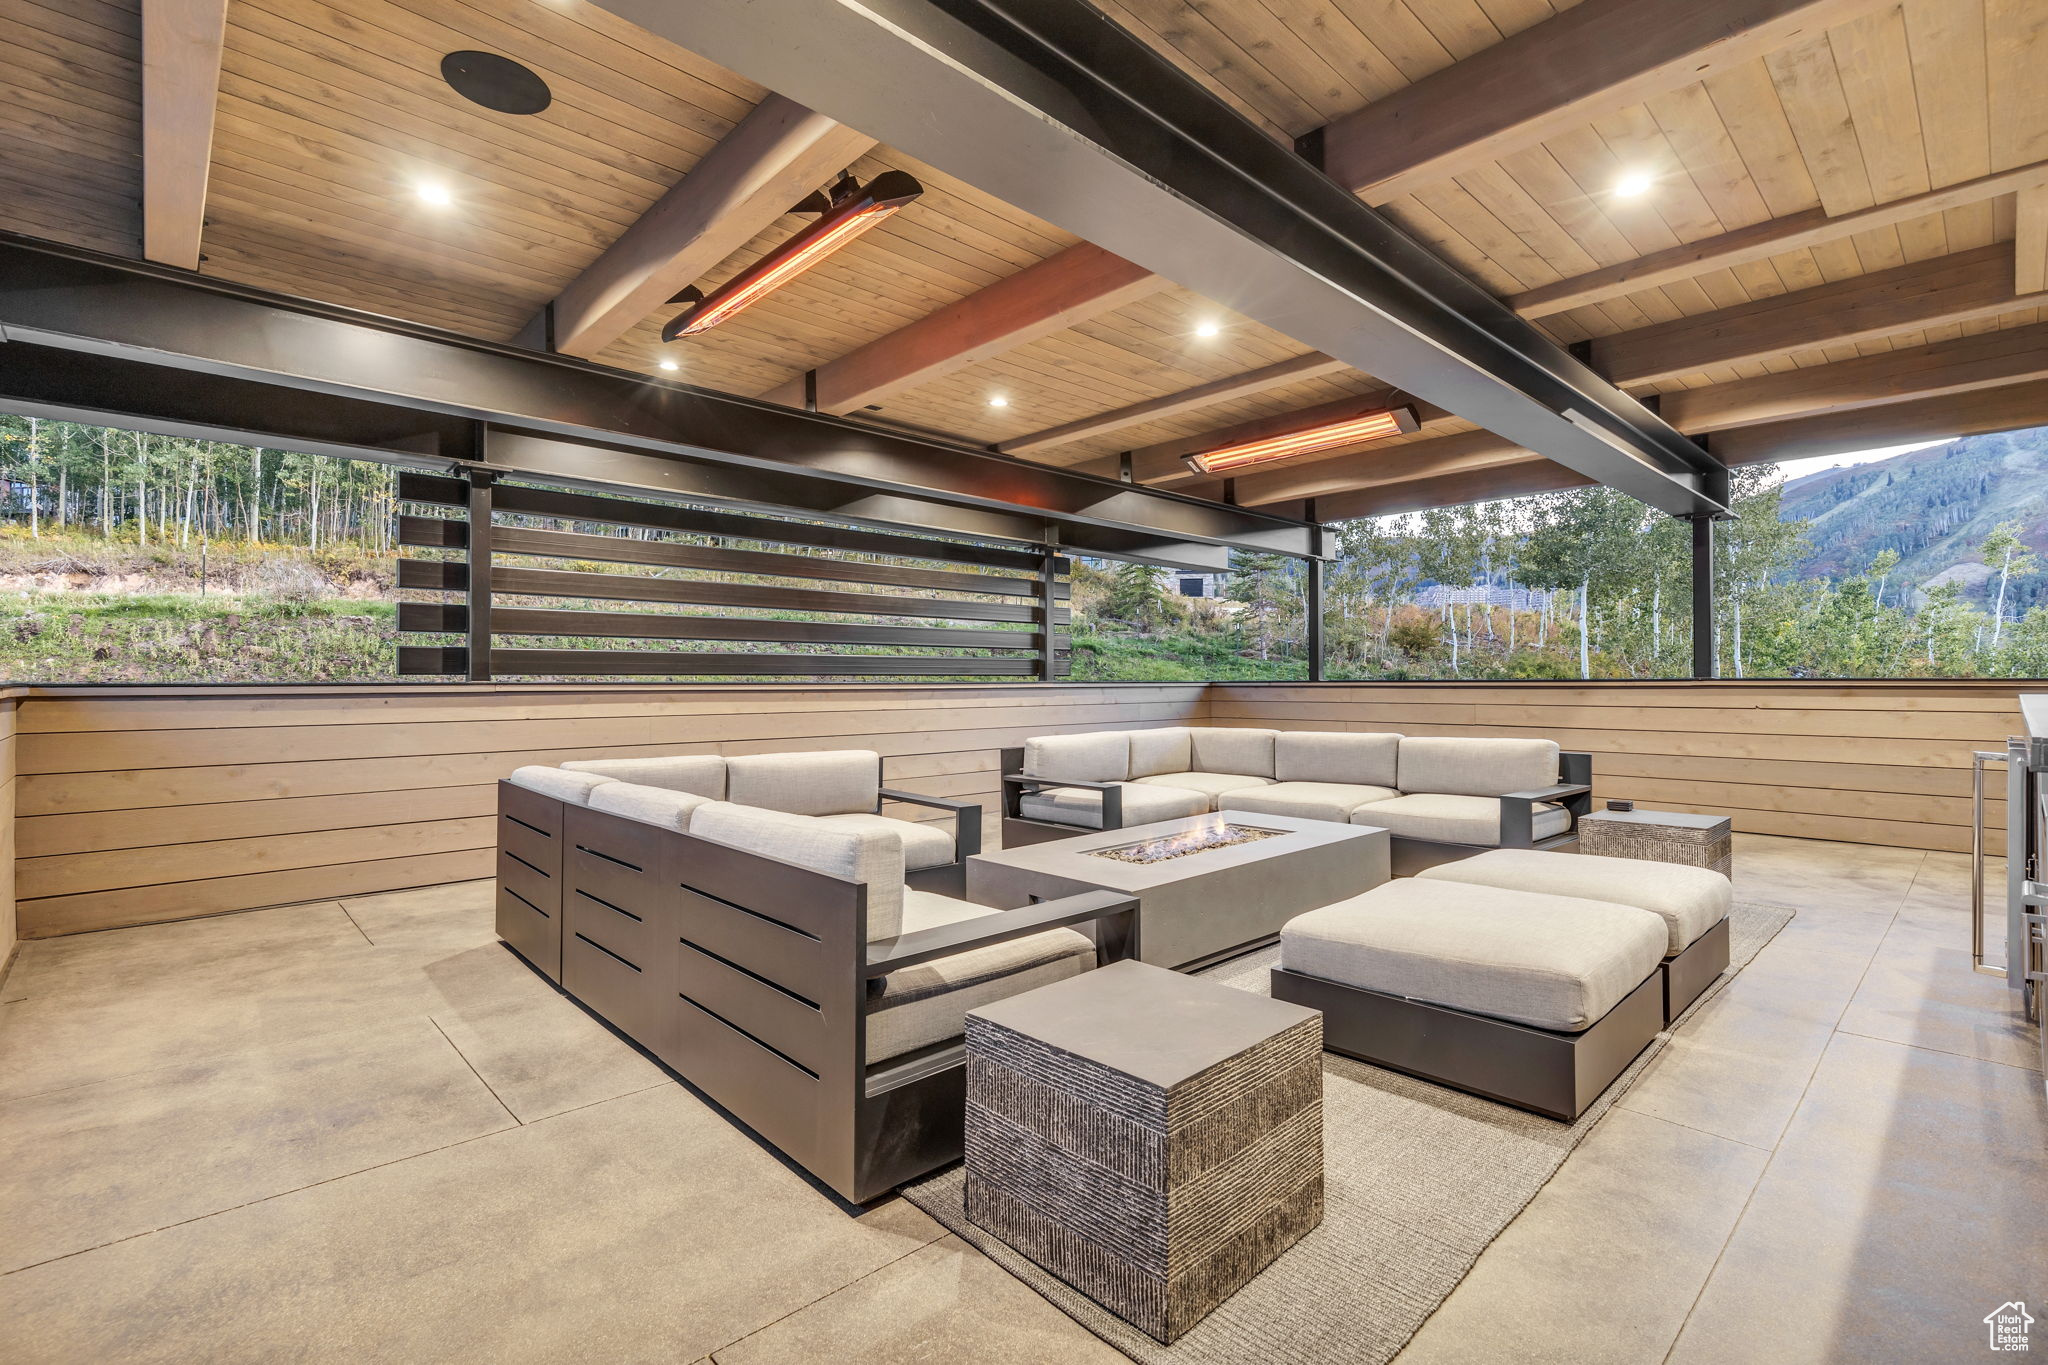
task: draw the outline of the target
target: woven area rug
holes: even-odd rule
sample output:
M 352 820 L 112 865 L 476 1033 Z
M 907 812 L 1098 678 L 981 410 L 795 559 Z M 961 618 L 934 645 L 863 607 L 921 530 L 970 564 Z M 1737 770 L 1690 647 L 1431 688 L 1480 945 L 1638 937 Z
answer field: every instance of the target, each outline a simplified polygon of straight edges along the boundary
M 958 1164 L 903 1190 L 904 1197 L 997 1262 L 1098 1336 L 1139 1362 L 1378 1365 L 1391 1359 L 1463 1278 L 1484 1249 L 1526 1205 L 1667 1042 L 1669 1033 L 1660 1036 L 1576 1123 L 1565 1124 L 1325 1053 L 1326 1213 L 1322 1224 L 1169 1348 L 1160 1345 L 966 1221 L 962 1204 L 964 1177 Z M 1730 914 L 1731 967 L 1678 1022 L 1708 1001 L 1794 917 L 1789 907 L 1738 901 Z M 1279 951 L 1276 945 L 1202 973 L 1223 984 L 1264 994 Z

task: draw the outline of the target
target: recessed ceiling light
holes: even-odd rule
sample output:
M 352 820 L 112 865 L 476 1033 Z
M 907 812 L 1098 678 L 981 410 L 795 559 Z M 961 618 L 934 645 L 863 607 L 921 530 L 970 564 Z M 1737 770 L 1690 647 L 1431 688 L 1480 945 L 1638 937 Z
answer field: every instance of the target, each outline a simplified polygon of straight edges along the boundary
M 1616 182 L 1613 189 L 1614 195 L 1619 198 L 1631 198 L 1640 197 L 1652 188 L 1654 181 L 1652 176 L 1646 172 L 1629 172 L 1620 177 Z
M 1198 337 L 1211 338 L 1220 335 L 1221 327 L 1216 321 L 1204 321 L 1197 325 L 1195 332 Z
M 453 195 L 445 185 L 433 182 L 421 182 L 416 187 L 416 194 L 422 202 L 434 207 L 447 207 L 453 204 Z
M 673 372 L 679 370 L 679 363 L 672 359 L 664 359 L 658 362 L 658 368 L 664 371 Z
M 995 408 L 1003 408 L 1009 406 L 1009 401 L 1006 396 L 997 395 L 988 399 L 988 406 Z

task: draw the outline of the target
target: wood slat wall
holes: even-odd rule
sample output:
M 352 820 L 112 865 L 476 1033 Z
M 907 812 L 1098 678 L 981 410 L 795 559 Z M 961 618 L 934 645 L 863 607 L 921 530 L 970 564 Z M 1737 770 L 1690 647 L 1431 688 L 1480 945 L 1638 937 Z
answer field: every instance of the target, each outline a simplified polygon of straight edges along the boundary
M 14 813 L 16 797 L 16 746 L 17 694 L 10 692 L 0 695 L 0 981 L 4 978 L 15 951 L 18 939 L 14 871 Z
M 2022 730 L 2016 697 L 2023 688 L 2015 683 L 1920 683 L 1824 684 L 1719 682 L 1526 685 L 1211 685 L 1209 724 L 1287 729 L 1390 730 L 1419 735 L 1540 736 L 1594 755 L 1596 801 L 1627 797 L 1646 807 L 1731 815 L 1737 831 L 1958 852 L 1970 849 L 1970 757 L 1972 750 L 2004 750 L 2006 737 Z M 1994 843 L 2003 838 L 2003 801 L 1986 806 Z M 2002 797 L 2002 776 L 1989 785 Z
M 980 799 L 991 838 L 997 828 L 997 750 L 1036 734 L 1203 722 L 1207 709 L 1201 684 L 1029 686 L 728 687 L 284 688 L 230 692 L 38 692 L 21 704 L 19 844 L 20 934 L 33 938 L 490 875 L 495 781 L 521 764 L 686 752 L 743 753 L 857 747 L 883 752 L 885 782 L 922 793 Z M 891 813 L 931 819 L 928 808 L 904 807 Z
M 1298 729 L 1397 730 L 1411 734 L 1542 735 L 1596 754 L 1596 794 L 1666 808 L 1731 814 L 1741 831 L 1952 851 L 1968 850 L 1970 751 L 1997 748 L 2020 726 L 2014 684 L 1677 683 L 1465 686 L 1247 684 L 884 686 L 282 688 L 199 692 L 34 690 L 16 704 L 0 697 L 0 743 L 0 803 L 19 804 L 0 834 L 13 839 L 21 937 L 37 937 L 487 876 L 495 780 L 520 764 L 578 757 L 867 747 L 882 751 L 891 785 L 981 800 L 994 838 L 997 750 L 1035 734 L 1189 723 Z M 1991 826 L 2002 829 L 2003 804 L 1992 802 Z

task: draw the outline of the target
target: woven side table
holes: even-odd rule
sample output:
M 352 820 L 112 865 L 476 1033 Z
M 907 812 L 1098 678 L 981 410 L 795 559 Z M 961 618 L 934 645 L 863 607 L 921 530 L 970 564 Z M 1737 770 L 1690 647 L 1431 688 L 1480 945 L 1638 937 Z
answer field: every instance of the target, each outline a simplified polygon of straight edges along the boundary
M 1732 866 L 1732 822 L 1730 818 L 1672 812 L 1638 810 L 1626 812 L 1596 811 L 1581 818 L 1578 827 L 1580 853 L 1661 862 L 1711 869 L 1728 875 Z
M 1321 1016 L 1318 1012 L 1127 960 L 977 1010 L 967 1015 L 966 1210 L 969 1219 L 1160 1342 L 1174 1341 L 1323 1219 Z

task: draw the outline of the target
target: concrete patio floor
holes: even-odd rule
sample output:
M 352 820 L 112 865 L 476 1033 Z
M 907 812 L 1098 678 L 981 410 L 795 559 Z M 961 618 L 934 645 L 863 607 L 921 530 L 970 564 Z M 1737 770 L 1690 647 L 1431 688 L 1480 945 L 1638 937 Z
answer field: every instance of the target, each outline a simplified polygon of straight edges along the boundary
M 26 943 L 0 998 L 0 1355 L 17 1362 L 264 1361 L 1114 1361 L 1122 1358 L 902 1200 L 849 1212 L 532 973 L 492 938 L 489 883 L 464 884 Z M 2001 983 L 1968 972 L 1967 863 L 1963 857 L 1746 835 L 1737 841 L 1738 894 L 1795 906 L 1799 915 L 1719 997 L 1701 1010 L 1414 1339 L 1401 1361 L 1908 1361 L 1961 1358 L 1984 1351 L 1982 1316 L 2009 1300 L 2048 1300 L 2048 1110 L 2030 1037 Z

